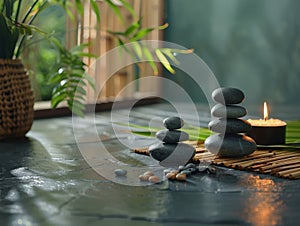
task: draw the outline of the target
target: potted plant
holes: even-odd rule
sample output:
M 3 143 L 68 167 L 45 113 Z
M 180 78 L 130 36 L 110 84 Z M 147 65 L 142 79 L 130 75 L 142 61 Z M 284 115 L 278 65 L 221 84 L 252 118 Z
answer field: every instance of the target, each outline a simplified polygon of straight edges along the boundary
M 85 73 L 85 65 L 81 57 L 93 57 L 92 55 L 84 53 L 83 50 L 88 44 L 77 46 L 70 50 L 67 49 L 51 34 L 44 32 L 42 28 L 35 26 L 33 23 L 40 13 L 51 4 L 58 4 L 65 9 L 67 14 L 72 16 L 70 8 L 75 9 L 79 16 L 83 13 L 84 1 L 89 1 L 99 22 L 100 20 L 100 15 L 96 0 L 68 0 L 62 1 L 56 0 L 0 0 L 0 96 L 1 100 L 0 105 L 0 139 L 14 138 L 23 137 L 31 128 L 33 121 L 33 108 L 34 100 L 33 93 L 31 89 L 28 74 L 21 60 L 21 55 L 24 44 L 32 35 L 40 34 L 56 47 L 59 57 L 59 69 L 55 75 L 50 80 L 57 84 L 52 93 L 52 106 L 55 107 L 63 101 L 67 102 L 68 107 L 76 113 L 82 116 L 84 108 L 83 96 L 85 95 L 84 89 L 87 83 L 94 84 Z M 122 31 L 107 31 L 115 36 L 121 46 L 126 42 L 134 41 L 138 41 L 155 29 L 166 29 L 166 25 L 155 28 L 142 28 L 140 18 L 136 18 L 134 11 L 130 5 L 124 0 L 119 0 L 124 6 L 137 20 Z M 155 71 L 156 69 L 155 65 L 152 61 L 156 53 L 158 59 L 161 61 L 166 69 L 173 73 L 173 69 L 168 62 L 168 59 L 175 60 L 171 53 L 170 49 L 155 52 L 149 59 L 149 63 Z M 121 14 L 117 6 L 110 0 L 104 0 L 122 20 Z M 82 89 L 81 96 L 74 96 L 79 85 Z M 137 53 L 132 53 L 133 57 L 137 56 Z M 164 57 L 163 54 L 169 58 Z

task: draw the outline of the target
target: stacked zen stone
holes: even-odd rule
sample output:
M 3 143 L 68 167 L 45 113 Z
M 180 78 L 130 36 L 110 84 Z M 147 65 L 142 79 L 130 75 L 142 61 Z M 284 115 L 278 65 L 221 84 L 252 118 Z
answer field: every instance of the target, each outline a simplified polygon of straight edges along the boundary
M 244 99 L 244 94 L 241 90 L 234 88 L 219 88 L 213 91 L 212 96 L 213 100 L 218 103 L 211 110 L 211 115 L 218 118 L 211 121 L 208 126 L 210 130 L 217 133 L 217 134 L 212 135 L 205 140 L 205 145 L 206 149 L 212 153 L 216 154 L 223 157 L 239 157 L 248 155 L 252 153 L 256 150 L 256 145 L 255 141 L 251 138 L 243 134 L 247 132 L 251 129 L 251 124 L 246 121 L 238 118 L 245 116 L 248 113 L 244 107 L 237 105 L 241 103 Z
M 184 125 L 184 121 L 178 117 L 167 117 L 163 122 L 166 129 L 165 130 L 161 130 L 156 133 L 156 137 L 164 143 L 153 144 L 149 148 L 149 152 L 151 157 L 159 161 L 161 166 L 165 166 L 172 167 L 186 164 L 193 156 L 195 152 L 195 150 L 193 146 L 183 143 L 179 143 L 189 139 L 189 135 L 183 131 L 179 130 Z

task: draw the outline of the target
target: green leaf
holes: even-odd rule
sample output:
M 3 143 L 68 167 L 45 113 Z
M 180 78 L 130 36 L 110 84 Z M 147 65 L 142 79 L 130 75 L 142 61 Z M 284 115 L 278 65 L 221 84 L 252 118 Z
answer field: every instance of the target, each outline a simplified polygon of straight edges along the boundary
M 156 49 L 155 52 L 158 58 L 163 65 L 170 73 L 175 74 L 175 71 L 171 66 L 167 59 L 160 50 L 161 49 Z
M 172 52 L 172 49 L 166 48 L 161 48 L 160 50 L 174 62 L 175 64 L 179 65 L 180 63 L 179 62 L 175 57 Z
M 120 19 L 122 23 L 124 23 L 124 19 L 118 6 L 117 6 L 110 0 L 105 0 L 110 7 L 111 9 L 112 7 L 112 9 L 119 18 Z
M 90 0 L 91 6 L 93 10 L 96 15 L 96 17 L 99 24 L 100 22 L 100 12 L 98 7 L 97 2 L 96 0 Z
M 79 45 L 77 45 L 73 47 L 70 51 L 70 52 L 74 54 L 78 52 L 81 52 L 86 48 L 90 46 L 90 43 L 82 43 Z
M 57 73 L 53 75 L 53 77 L 52 75 L 48 81 L 48 84 L 56 84 L 62 80 L 64 76 L 61 74 Z
M 127 37 L 128 36 L 139 28 L 140 26 L 138 22 L 133 23 L 131 26 L 128 27 L 124 33 Z
M 76 91 L 76 93 L 83 94 L 81 95 L 86 95 L 86 90 L 80 86 L 77 86 Z M 73 94 L 73 96 L 74 96 L 74 95 Z
M 134 37 L 129 40 L 132 42 L 134 42 L 139 40 L 146 36 L 147 34 L 154 30 L 154 28 L 144 28 L 140 30 L 134 35 Z
M 210 136 L 212 132 L 207 128 L 200 128 L 195 126 L 189 125 L 186 124 L 184 128 L 180 129 L 183 131 L 189 134 L 189 140 L 202 141 L 202 142 L 205 141 L 206 138 Z M 155 137 L 156 132 L 160 130 L 162 128 L 151 127 L 147 126 L 143 126 L 134 124 L 127 124 L 115 122 L 114 123 L 125 126 L 128 126 L 131 131 L 128 131 L 128 132 L 143 136 L 154 137 Z
M 139 59 L 141 59 L 143 55 L 141 46 L 140 45 L 138 42 L 133 42 L 131 43 L 135 52 Z
M 117 31 L 113 31 L 108 29 L 107 32 L 113 35 L 122 36 L 126 36 L 124 32 Z
M 95 58 L 98 56 L 96 55 L 91 53 L 83 52 L 78 52 L 77 55 L 78 56 L 82 57 Z
M 120 1 L 123 5 L 134 18 L 138 17 L 137 16 L 136 13 L 132 7 L 128 2 L 124 0 L 120 0 Z
M 75 0 L 76 6 L 76 8 L 80 14 L 81 15 L 83 16 L 84 10 L 83 5 L 81 1 L 82 0 Z
M 158 75 L 158 69 L 155 63 L 154 64 L 154 59 L 151 53 L 147 47 L 145 46 L 142 47 L 142 48 L 144 55 L 150 66 L 151 66 L 154 73 L 154 75 Z
M 66 100 L 67 96 L 66 93 L 57 93 L 55 96 L 53 93 L 51 101 L 51 106 L 52 108 L 56 108 L 58 104 Z
M 81 102 L 77 100 L 68 100 L 67 103 L 70 110 L 81 117 L 85 116 L 84 115 L 85 106 L 84 103 Z
M 81 117 L 84 117 L 84 112 L 80 109 L 74 106 L 69 106 L 69 110 L 70 108 L 72 112 Z
M 92 88 L 95 92 L 96 89 L 95 83 L 94 79 L 89 75 L 87 74 L 86 73 L 84 78 L 88 81 L 88 83 Z
M 82 110 L 86 109 L 85 108 L 85 107 L 84 103 L 81 102 L 75 99 L 74 99 L 72 103 L 72 106 Z
M 75 18 L 72 11 L 70 9 L 66 8 L 65 7 L 65 11 L 70 19 L 73 21 L 75 20 Z
M 156 132 L 146 131 L 132 131 L 132 133 L 138 135 L 148 137 L 155 137 Z

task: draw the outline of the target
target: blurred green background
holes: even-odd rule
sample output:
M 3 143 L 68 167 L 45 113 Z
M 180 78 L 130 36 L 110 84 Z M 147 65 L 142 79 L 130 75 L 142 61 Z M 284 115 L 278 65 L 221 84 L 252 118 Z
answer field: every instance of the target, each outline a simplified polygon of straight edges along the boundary
M 300 0 L 294 0 L 178 0 L 166 0 L 165 11 L 165 19 L 170 25 L 164 36 L 166 41 L 177 43 L 187 48 L 193 48 L 196 54 L 202 58 L 211 69 L 217 78 L 221 86 L 239 87 L 246 93 L 245 105 L 259 105 L 266 99 L 272 106 L 299 105 L 300 85 Z M 205 98 L 201 91 L 185 73 L 178 71 L 175 76 L 166 73 L 166 77 L 175 81 L 185 88 L 196 102 L 206 102 Z M 168 90 L 164 89 L 165 95 L 168 96 Z
M 202 58 L 211 69 L 222 86 L 229 86 L 241 88 L 246 93 L 245 105 L 261 105 L 264 100 L 268 101 L 271 106 L 299 106 L 300 92 L 300 0 L 295 0 L 165 0 L 165 21 L 171 25 L 164 31 L 164 40 L 189 48 L 193 48 L 196 54 Z M 47 83 L 48 79 L 57 69 L 56 63 L 57 59 L 54 48 L 46 41 L 42 41 L 43 37 L 35 37 L 25 49 L 23 57 L 30 62 L 37 62 L 29 65 L 34 72 L 33 83 L 38 100 L 49 100 L 53 85 Z M 66 19 L 63 10 L 56 6 L 51 6 L 44 11 L 36 22 L 43 25 L 44 30 L 49 31 L 55 30 L 55 35 L 64 43 L 65 32 L 73 32 L 69 30 L 66 31 L 65 24 Z M 184 72 L 177 70 L 175 76 L 164 72 L 166 77 L 176 82 L 186 90 L 195 102 L 206 103 L 206 99 L 201 90 Z M 164 87 L 164 96 L 175 95 L 166 87 Z M 35 45 L 29 45 L 32 41 Z
M 41 35 L 37 34 L 32 36 L 30 40 L 27 40 L 26 45 L 22 53 L 22 58 L 31 76 L 31 80 L 32 86 L 34 90 L 35 96 L 36 101 L 45 100 L 51 100 L 51 95 L 52 89 L 55 84 L 49 84 L 48 81 L 51 76 L 58 70 L 57 66 L 58 56 L 57 49 L 47 40 Z M 59 5 L 53 5 L 48 7 L 42 12 L 34 23 L 36 25 L 57 38 L 64 45 L 65 41 L 66 27 L 66 16 L 64 11 Z M 36 62 L 33 65 L 32 62 Z

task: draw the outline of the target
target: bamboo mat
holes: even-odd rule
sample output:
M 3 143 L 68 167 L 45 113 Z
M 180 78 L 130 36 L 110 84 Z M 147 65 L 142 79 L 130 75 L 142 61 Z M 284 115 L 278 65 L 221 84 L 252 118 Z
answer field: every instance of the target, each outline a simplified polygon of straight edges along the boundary
M 272 175 L 277 177 L 289 179 L 300 179 L 300 151 L 282 150 L 257 150 L 253 153 L 245 157 L 239 158 L 225 158 L 219 157 L 205 150 L 204 145 L 196 142 L 187 142 L 195 147 L 196 153 L 192 160 L 195 163 L 211 163 L 215 165 L 222 166 L 229 168 L 240 170 L 255 172 Z M 140 154 L 149 155 L 148 148 L 141 149 L 134 149 L 133 152 Z

